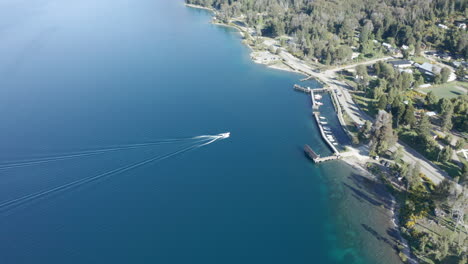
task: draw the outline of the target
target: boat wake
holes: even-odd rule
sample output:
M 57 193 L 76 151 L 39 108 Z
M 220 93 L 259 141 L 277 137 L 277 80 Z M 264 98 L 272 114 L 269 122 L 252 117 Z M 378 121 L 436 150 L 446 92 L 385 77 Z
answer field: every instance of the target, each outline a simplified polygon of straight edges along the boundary
M 156 163 L 183 153 L 203 147 L 223 139 L 229 138 L 230 134 L 229 132 L 216 135 L 206 135 L 194 137 L 186 139 L 188 141 L 188 145 L 181 149 L 163 155 L 159 155 L 131 164 L 114 169 L 108 171 L 100 174 L 87 177 L 58 186 L 30 194 L 14 199 L 0 203 L 0 211 L 6 211 L 51 194 L 65 191 L 74 188 L 102 179 L 111 177 L 151 163 Z M 113 148 L 108 148 L 82 153 L 78 153 L 49 158 L 49 159 L 27 161 L 8 164 L 0 167 L 0 169 L 5 169 L 16 168 L 22 166 L 29 166 L 41 164 L 49 162 L 54 162 L 66 159 L 82 157 L 88 155 L 94 155 L 121 150 L 157 145 L 161 142 L 151 142 L 153 143 L 134 144 Z
M 204 140 L 215 140 L 228 138 L 231 134 L 229 132 L 216 135 L 205 135 L 187 138 L 170 139 L 166 139 L 148 142 L 122 145 L 109 146 L 104 148 L 65 153 L 59 155 L 47 156 L 39 158 L 15 161 L 12 161 L 0 163 L 0 170 L 12 169 L 13 168 L 18 168 L 36 165 L 53 162 L 71 159 L 96 155 L 126 150 L 151 147 L 166 144 L 194 142 L 194 140 L 200 140 L 200 142 Z

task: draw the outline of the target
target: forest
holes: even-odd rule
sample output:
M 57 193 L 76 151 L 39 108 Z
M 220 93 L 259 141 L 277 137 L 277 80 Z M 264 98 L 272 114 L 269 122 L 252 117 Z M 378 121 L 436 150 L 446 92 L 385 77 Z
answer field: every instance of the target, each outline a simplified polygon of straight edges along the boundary
M 422 48 L 443 50 L 466 59 L 468 58 L 468 34 L 466 30 L 460 30 L 454 25 L 458 21 L 465 21 L 468 14 L 467 7 L 468 1 L 462 0 L 186 0 L 187 3 L 211 7 L 218 11 L 218 19 L 225 21 L 240 17 L 251 27 L 255 28 L 259 35 L 274 37 L 289 36 L 293 38 L 290 48 L 294 49 L 299 56 L 315 59 L 325 64 L 341 64 L 350 58 L 350 48 L 366 55 L 372 51 L 377 42 L 385 42 L 397 47 L 404 45 L 417 50 Z M 447 25 L 443 29 L 439 24 Z

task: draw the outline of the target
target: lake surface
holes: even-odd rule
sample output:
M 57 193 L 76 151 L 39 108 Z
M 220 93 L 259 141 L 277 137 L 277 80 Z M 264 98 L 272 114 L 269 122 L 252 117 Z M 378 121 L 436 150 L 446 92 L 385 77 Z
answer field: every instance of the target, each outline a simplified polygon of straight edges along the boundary
M 309 96 L 292 91 L 292 87 L 301 76 L 269 69 L 251 62 L 248 51 L 234 30 L 209 24 L 210 12 L 186 8 L 180 0 L 35 0 L 27 1 L 3 0 L 0 6 L 0 163 L 34 160 L 89 150 L 116 148 L 123 145 L 217 134 L 230 131 L 232 137 L 179 154 L 175 153 L 196 141 L 192 140 L 65 159 L 12 166 L 0 165 L 0 263 L 338 263 L 398 263 L 395 253 L 389 245 L 388 215 L 378 204 L 375 194 L 361 190 L 363 179 L 344 163 L 336 162 L 315 166 L 303 155 L 302 146 L 307 143 L 320 153 L 329 153 L 313 122 Z M 159 155 L 172 156 L 117 173 L 111 171 Z

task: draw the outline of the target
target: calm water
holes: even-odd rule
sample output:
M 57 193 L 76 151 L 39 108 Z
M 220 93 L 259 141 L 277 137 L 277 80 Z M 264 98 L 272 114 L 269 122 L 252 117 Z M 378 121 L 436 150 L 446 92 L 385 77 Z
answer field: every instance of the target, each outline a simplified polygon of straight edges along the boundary
M 309 97 L 291 90 L 299 75 L 270 70 L 250 62 L 247 48 L 241 45 L 238 34 L 232 30 L 211 25 L 209 12 L 185 8 L 180 0 L 32 0 L 28 1 L 2 0 L 0 6 L 0 156 L 2 162 L 41 157 L 85 150 L 165 139 L 231 132 L 231 138 L 153 163 L 87 183 L 19 201 L 11 206 L 1 206 L 6 202 L 105 172 L 155 156 L 174 152 L 182 148 L 181 143 L 123 151 L 10 169 L 0 169 L 0 263 L 350 263 L 395 263 L 395 255 L 391 248 L 366 226 L 386 236 L 384 213 L 363 194 L 352 190 L 359 185 L 351 169 L 338 162 L 315 166 L 305 158 L 301 149 L 305 142 L 324 154 L 329 151 L 320 139 L 310 113 Z

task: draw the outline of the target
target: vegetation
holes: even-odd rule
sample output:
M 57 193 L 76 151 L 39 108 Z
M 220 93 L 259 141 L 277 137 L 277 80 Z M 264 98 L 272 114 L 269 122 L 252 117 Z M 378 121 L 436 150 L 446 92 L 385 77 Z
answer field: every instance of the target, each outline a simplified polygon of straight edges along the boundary
M 399 138 L 449 174 L 453 178 L 436 186 L 421 171 L 421 163 L 411 164 L 403 162 L 403 149 L 399 148 L 391 155 L 394 161 L 391 166 L 378 172 L 391 187 L 401 206 L 400 220 L 403 225 L 402 232 L 409 242 L 421 263 L 466 263 L 466 247 L 468 234 L 461 228 L 467 206 L 468 163 L 454 162 L 455 151 L 465 147 L 468 128 L 468 95 L 463 93 L 466 71 L 462 66 L 455 71 L 458 81 L 447 83 L 451 74 L 449 67 L 441 67 L 440 72 L 435 70 L 428 77 L 426 69 L 406 71 L 382 61 L 368 67 L 361 65 L 357 66 L 352 73 L 337 77 L 348 83 L 356 90 L 352 97 L 358 106 L 372 116 L 376 116 L 374 124 L 367 122 L 362 126 L 354 127 L 348 116 L 343 115 L 351 130 L 356 132 L 352 142 L 369 142 L 371 155 L 385 156 Z M 357 60 L 388 54 L 400 53 L 406 59 L 412 58 L 419 63 L 431 62 L 421 55 L 423 48 L 436 49 L 448 52 L 460 58 L 468 59 L 468 31 L 459 29 L 454 23 L 456 19 L 466 20 L 468 1 L 458 0 L 414 0 L 410 1 L 392 0 L 343 0 L 339 1 L 317 0 L 185 0 L 189 3 L 210 7 L 217 10 L 217 18 L 225 23 L 233 20 L 241 21 L 252 29 L 245 38 L 252 42 L 259 42 L 259 36 L 276 38 L 281 46 L 297 57 L 327 65 L 337 65 L 347 63 L 359 52 Z M 428 80 L 435 85 L 420 92 L 416 90 Z M 406 255 L 400 252 L 401 259 L 406 261 Z M 270 47 L 272 54 L 280 51 Z
M 466 186 L 459 189 L 453 181 L 445 180 L 437 186 L 433 183 L 420 171 L 419 164 L 408 164 L 396 158 L 399 154 L 395 154 L 395 163 L 389 170 L 377 169 L 374 165 L 373 170 L 375 174 L 380 176 L 387 185 L 401 206 L 399 216 L 401 225 L 401 233 L 410 243 L 412 252 L 416 255 L 421 263 L 465 263 L 468 239 L 468 234 L 463 226 L 466 210 L 468 210 L 468 190 Z
M 371 131 L 371 136 L 370 151 L 371 155 L 382 154 L 397 142 L 397 136 L 392 127 L 392 115 L 382 110 L 380 110 L 377 116 L 374 124 Z
M 447 29 L 439 28 L 438 23 L 449 23 L 457 16 L 466 16 L 467 1 L 457 0 L 438 0 L 434 1 L 420 0 L 407 1 L 391 0 L 347 0 L 339 1 L 317 0 L 313 1 L 307 0 L 185 0 L 189 3 L 215 8 L 219 12 L 218 19 L 226 22 L 233 18 L 242 17 L 245 23 L 256 30 L 256 34 L 274 37 L 287 35 L 292 37 L 291 41 L 287 44 L 290 51 L 297 56 L 316 59 L 325 64 L 340 64 L 350 60 L 353 49 L 360 52 L 362 57 L 372 57 L 386 49 L 381 44 L 385 42 L 395 47 L 407 46 L 417 54 L 420 53 L 422 44 L 436 48 L 440 48 L 462 56 L 468 59 L 468 35 L 466 31 L 460 30 L 454 26 Z M 409 51 L 404 51 L 403 55 L 407 55 Z

